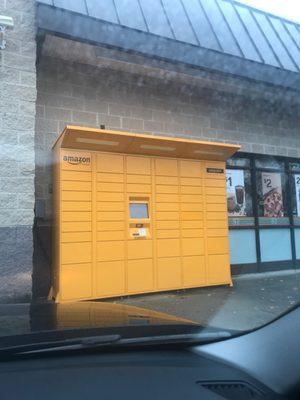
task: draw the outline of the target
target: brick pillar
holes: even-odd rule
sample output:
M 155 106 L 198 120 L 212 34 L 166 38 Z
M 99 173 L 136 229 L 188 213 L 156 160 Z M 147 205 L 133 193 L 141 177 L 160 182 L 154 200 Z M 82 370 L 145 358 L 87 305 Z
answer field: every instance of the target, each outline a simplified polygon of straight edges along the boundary
M 35 0 L 0 0 L 0 14 L 14 17 L 14 30 L 6 32 L 5 38 L 7 42 L 6 50 L 0 50 L 0 301 L 10 301 L 14 302 L 28 300 L 31 295 L 32 281 L 31 283 L 33 245 L 32 230 L 34 218 L 34 176 L 35 172 L 34 147 L 35 117 L 36 87 L 36 45 L 35 36 L 36 32 L 35 15 Z

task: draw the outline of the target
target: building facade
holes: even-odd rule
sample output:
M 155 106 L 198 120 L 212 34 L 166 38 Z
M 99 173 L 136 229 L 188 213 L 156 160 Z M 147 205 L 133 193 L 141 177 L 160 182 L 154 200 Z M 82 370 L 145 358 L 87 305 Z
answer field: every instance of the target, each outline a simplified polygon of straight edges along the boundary
M 153 5 L 161 19 L 155 23 L 146 1 L 130 1 L 128 19 L 121 2 L 106 1 L 103 9 L 87 0 L 68 2 L 3 0 L 0 4 L 0 12 L 15 18 L 15 30 L 7 33 L 7 48 L 0 52 L 1 68 L 1 165 L 1 222 L 2 248 L 1 283 L 3 298 L 31 294 L 31 275 L 33 270 L 33 293 L 36 298 L 45 297 L 50 287 L 52 198 L 52 145 L 67 124 L 123 130 L 132 132 L 169 135 L 241 144 L 241 153 L 228 162 L 228 205 L 232 271 L 237 272 L 263 271 L 276 268 L 295 268 L 300 257 L 300 238 L 298 194 L 300 164 L 300 137 L 299 132 L 300 112 L 300 33 L 298 25 L 225 0 L 193 2 L 175 1 L 178 12 L 175 16 L 168 1 Z M 96 38 L 91 36 L 91 32 L 97 32 Z M 272 251 L 276 242 L 278 251 Z M 189 9 L 194 4 L 194 11 Z

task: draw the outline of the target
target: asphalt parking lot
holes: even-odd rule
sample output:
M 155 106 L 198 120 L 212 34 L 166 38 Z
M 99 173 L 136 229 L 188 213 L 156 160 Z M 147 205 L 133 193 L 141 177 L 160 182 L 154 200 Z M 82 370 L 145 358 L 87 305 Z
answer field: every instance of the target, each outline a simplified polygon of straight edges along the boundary
M 233 287 L 224 286 L 192 289 L 177 292 L 142 295 L 120 299 L 113 302 L 155 310 L 190 319 L 204 325 L 209 325 L 226 329 L 246 330 L 254 328 L 268 322 L 291 307 L 300 302 L 300 271 L 285 271 L 246 275 L 235 277 Z

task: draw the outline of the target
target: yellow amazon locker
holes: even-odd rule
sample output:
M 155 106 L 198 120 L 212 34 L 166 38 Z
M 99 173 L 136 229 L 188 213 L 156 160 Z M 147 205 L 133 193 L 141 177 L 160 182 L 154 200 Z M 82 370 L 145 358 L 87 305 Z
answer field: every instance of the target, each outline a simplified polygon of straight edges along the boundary
M 121 296 L 134 294 L 222 284 L 232 284 L 230 273 L 226 203 L 225 161 L 238 150 L 239 146 L 226 144 L 115 131 L 67 126 L 54 145 L 54 248 L 52 285 L 49 297 L 59 302 Z

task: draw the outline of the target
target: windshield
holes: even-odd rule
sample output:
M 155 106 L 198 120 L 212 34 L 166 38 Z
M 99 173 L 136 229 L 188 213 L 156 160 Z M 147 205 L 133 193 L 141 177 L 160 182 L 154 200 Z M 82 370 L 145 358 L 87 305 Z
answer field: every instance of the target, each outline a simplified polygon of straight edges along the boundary
M 66 336 L 66 330 L 104 329 L 107 335 L 111 327 L 116 335 L 119 328 L 129 327 L 129 337 L 136 329 L 156 326 L 155 335 L 164 334 L 172 327 L 181 335 L 194 329 L 218 336 L 239 334 L 258 328 L 298 305 L 300 298 L 300 79 L 300 11 L 297 1 L 286 0 L 281 8 L 279 2 L 215 0 L 34 0 L 0 1 L 0 346 L 13 345 L 18 335 L 35 342 L 38 332 L 52 331 Z

